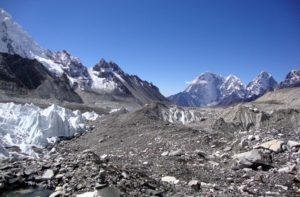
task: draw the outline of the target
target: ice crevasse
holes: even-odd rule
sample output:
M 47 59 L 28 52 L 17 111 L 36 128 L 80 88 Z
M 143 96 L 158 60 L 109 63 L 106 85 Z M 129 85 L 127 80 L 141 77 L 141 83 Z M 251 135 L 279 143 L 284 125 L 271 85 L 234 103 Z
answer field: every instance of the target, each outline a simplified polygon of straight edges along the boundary
M 47 108 L 42 109 L 32 104 L 23 104 L 25 105 L 10 103 L 0 103 L 0 157 L 5 157 L 9 155 L 5 147 L 16 146 L 20 148 L 21 152 L 32 156 L 36 155 L 32 149 L 32 145 L 40 148 L 45 147 L 56 137 L 70 137 L 77 133 L 81 133 L 86 131 L 86 126 L 85 124 L 87 120 L 94 120 L 99 116 L 93 112 L 86 112 L 82 114 L 79 110 L 73 111 L 56 105 L 52 105 Z

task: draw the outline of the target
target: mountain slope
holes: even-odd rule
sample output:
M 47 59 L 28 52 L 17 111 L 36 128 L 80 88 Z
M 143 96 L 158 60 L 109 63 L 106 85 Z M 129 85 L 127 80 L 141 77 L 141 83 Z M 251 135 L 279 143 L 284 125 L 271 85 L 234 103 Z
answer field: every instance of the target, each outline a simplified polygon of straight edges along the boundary
M 246 90 L 243 83 L 242 82 L 239 78 L 233 75 L 229 75 L 220 87 L 220 92 L 221 98 L 219 98 L 219 102 L 218 105 L 222 105 L 225 106 L 230 105 L 234 103 L 243 101 L 245 97 L 246 93 Z
M 280 83 L 279 87 L 282 88 L 299 87 L 300 87 L 300 70 L 293 70 L 289 72 L 286 77 L 284 81 Z
M 205 106 L 216 103 L 217 102 L 219 97 L 220 97 L 220 91 L 219 89 L 224 80 L 225 79 L 220 76 L 209 72 L 205 72 L 190 82 L 188 86 L 184 91 L 174 95 L 171 95 L 168 99 L 178 105 L 186 107 L 191 106 L 189 107 L 200 106 Z
M 207 72 L 202 74 L 190 83 L 184 92 L 183 92 L 170 96 L 169 99 L 176 104 L 181 106 L 190 107 L 213 106 L 226 106 L 231 105 L 235 103 L 255 100 L 257 98 L 269 91 L 272 91 L 277 88 L 278 84 L 275 80 L 270 74 L 266 72 L 262 72 L 251 82 L 245 87 L 245 86 L 239 78 L 233 75 L 229 75 L 229 76 L 225 78 L 219 75 Z M 297 83 L 297 74 L 298 73 L 294 72 L 287 77 L 295 83 Z
M 278 85 L 277 81 L 273 78 L 271 74 L 268 73 L 263 71 L 252 81 L 247 85 L 247 89 L 248 93 L 247 98 L 251 100 L 252 100 L 261 96 L 267 92 L 269 91 L 273 91 Z
M 84 98 L 83 100 L 88 104 L 92 100 L 107 99 L 111 101 L 118 102 L 125 99 L 129 102 L 135 102 L 140 105 L 154 101 L 168 101 L 165 97 L 161 95 L 158 88 L 152 84 L 142 80 L 138 77 L 129 75 L 122 71 L 119 66 L 112 62 L 107 63 L 105 60 L 101 60 L 94 68 L 89 69 L 82 64 L 79 58 L 73 56 L 68 52 L 64 50 L 60 52 L 53 52 L 41 47 L 30 37 L 28 33 L 23 30 L 21 26 L 17 24 L 7 12 L 0 8 L 0 52 L 11 54 L 17 54 L 24 58 L 35 59 L 41 63 L 54 78 L 62 78 L 67 81 L 74 90 Z M 89 97 L 98 97 L 92 99 Z
M 131 95 L 135 98 L 141 103 L 147 103 L 153 101 L 153 100 L 158 101 L 166 101 L 165 97 L 164 97 L 159 93 L 159 89 L 151 83 L 141 80 L 138 76 L 126 74 L 116 63 L 111 62 L 107 62 L 103 59 L 101 59 L 100 62 L 93 67 L 90 73 L 93 79 L 94 79 L 91 86 L 95 91 L 113 92 L 118 95 L 122 95 L 126 96 Z M 95 75 L 97 77 L 98 83 L 96 81 Z
M 201 75 L 192 81 L 189 85 L 184 92 L 186 92 L 197 97 L 197 98 L 201 98 L 203 105 L 205 105 L 209 103 L 215 102 L 219 96 L 220 92 L 219 93 L 219 88 L 223 82 L 225 80 L 220 76 L 212 73 L 206 72 Z M 205 92 L 205 94 L 202 93 Z
M 242 101 L 246 95 L 246 91 L 243 84 L 239 78 L 235 76 L 231 75 L 226 78 L 216 74 L 208 72 L 202 74 L 192 81 L 188 86 L 185 91 L 171 96 L 168 98 L 176 104 L 182 106 L 198 107 L 203 106 L 228 105 L 237 102 Z
M 274 91 L 270 92 L 267 93 L 262 96 L 256 100 L 255 99 L 254 103 L 267 104 L 274 104 L 284 106 L 291 106 L 291 108 L 300 108 L 300 96 L 299 98 L 300 93 L 300 89 L 299 87 L 295 87 L 293 88 L 288 88 L 278 89 Z
M 12 55 L 5 53 L 0 53 L 0 91 L 4 94 L 8 96 L 12 96 L 23 97 L 25 96 L 30 97 L 48 99 L 56 99 L 60 101 L 65 101 L 81 103 L 82 101 L 80 97 L 75 93 L 69 84 L 65 74 L 60 77 L 53 76 L 48 70 L 47 71 L 41 63 L 35 60 L 24 58 L 18 55 Z

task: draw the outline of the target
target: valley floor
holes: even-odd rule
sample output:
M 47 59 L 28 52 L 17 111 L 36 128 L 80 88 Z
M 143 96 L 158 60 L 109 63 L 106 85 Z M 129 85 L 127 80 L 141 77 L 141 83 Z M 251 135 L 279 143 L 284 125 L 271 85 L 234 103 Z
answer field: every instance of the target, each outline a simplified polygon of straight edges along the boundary
M 60 141 L 47 157 L 39 159 L 11 160 L 2 161 L 0 165 L 0 189 L 5 190 L 31 186 L 39 186 L 53 191 L 56 189 L 56 195 L 73 196 L 87 192 L 101 191 L 108 186 L 118 196 L 146 196 L 295 196 L 300 195 L 300 109 L 296 105 L 280 104 L 264 100 L 260 101 L 223 108 L 184 109 L 176 108 L 177 115 L 167 105 L 159 104 L 146 105 L 142 109 L 131 112 L 121 111 L 103 116 L 95 121 L 89 123 L 91 130 L 70 140 Z M 182 117 L 186 113 L 191 111 L 199 117 L 190 116 Z M 189 119 L 188 124 L 181 124 L 180 120 Z

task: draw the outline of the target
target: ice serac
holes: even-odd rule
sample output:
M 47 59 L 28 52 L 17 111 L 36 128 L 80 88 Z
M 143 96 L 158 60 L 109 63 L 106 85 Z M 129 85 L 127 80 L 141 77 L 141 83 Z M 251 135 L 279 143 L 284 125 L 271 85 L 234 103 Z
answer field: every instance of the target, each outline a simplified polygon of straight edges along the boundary
M 264 71 L 262 71 L 256 78 L 247 85 L 247 99 L 249 100 L 253 100 L 265 94 L 266 92 L 271 91 L 272 91 L 277 88 L 278 84 L 276 80 L 272 77 L 272 75 Z
M 1 103 L 0 106 L 0 154 L 7 154 L 4 147 L 18 146 L 22 152 L 34 157 L 35 153 L 32 147 L 46 147 L 54 139 L 58 137 L 71 137 L 76 133 L 81 133 L 87 130 L 85 124 L 86 120 L 94 120 L 98 115 L 94 113 L 86 113 L 83 115 L 78 111 L 72 111 L 56 105 L 53 105 L 45 109 L 42 109 L 32 104 L 21 105 L 12 103 Z
M 299 69 L 297 70 L 293 70 L 288 73 L 284 81 L 281 82 L 279 86 L 281 88 L 287 88 L 296 87 L 300 87 L 300 71 Z

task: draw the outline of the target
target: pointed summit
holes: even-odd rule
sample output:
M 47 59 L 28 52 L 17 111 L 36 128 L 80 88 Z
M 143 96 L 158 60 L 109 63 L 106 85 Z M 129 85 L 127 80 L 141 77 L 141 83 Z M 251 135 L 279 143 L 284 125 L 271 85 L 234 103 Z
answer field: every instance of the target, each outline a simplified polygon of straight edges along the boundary
M 244 98 L 245 94 L 246 94 L 246 90 L 243 83 L 242 82 L 237 76 L 233 75 L 229 75 L 225 80 L 223 84 L 221 85 L 220 89 L 222 97 L 225 98 L 230 96 L 234 96 L 238 98 Z
M 267 72 L 263 71 L 259 74 L 258 74 L 256 78 L 247 85 L 247 89 L 248 93 L 247 98 L 251 100 L 263 95 L 264 94 L 269 91 L 273 91 L 278 85 L 277 81 L 272 77 L 272 75 Z
M 224 80 L 225 79 L 221 76 L 210 72 L 206 72 L 204 73 L 203 73 L 192 81 L 185 90 L 184 92 L 185 94 L 187 93 L 194 97 L 201 101 L 197 103 L 201 106 L 205 106 L 211 103 L 216 103 L 220 95 L 219 87 L 220 87 Z M 188 97 L 184 96 L 184 99 Z
M 35 55 L 37 55 L 45 58 L 48 54 L 48 50 L 46 50 L 42 48 L 30 37 L 28 33 L 24 31 L 20 25 L 13 21 L 13 19 L 10 14 L 9 14 L 4 10 L 0 8 L 0 52 L 2 52 L 12 54 L 17 54 L 21 56 L 26 58 L 33 59 Z
M 121 74 L 121 73 L 124 74 L 123 70 L 115 63 L 111 61 L 109 62 L 108 62 L 103 58 L 101 58 L 98 64 L 96 64 L 93 68 L 94 71 L 97 71 L 101 73 L 102 74 L 107 74 L 115 72 Z
M 287 75 L 284 81 L 280 83 L 280 88 L 298 87 L 300 87 L 300 70 L 291 70 Z
M 221 76 L 210 72 L 205 72 L 200 75 L 201 76 L 196 77 L 193 81 L 190 82 L 188 86 L 185 90 L 184 92 L 195 93 L 200 92 L 202 88 L 209 88 L 218 87 L 224 80 L 225 79 Z

